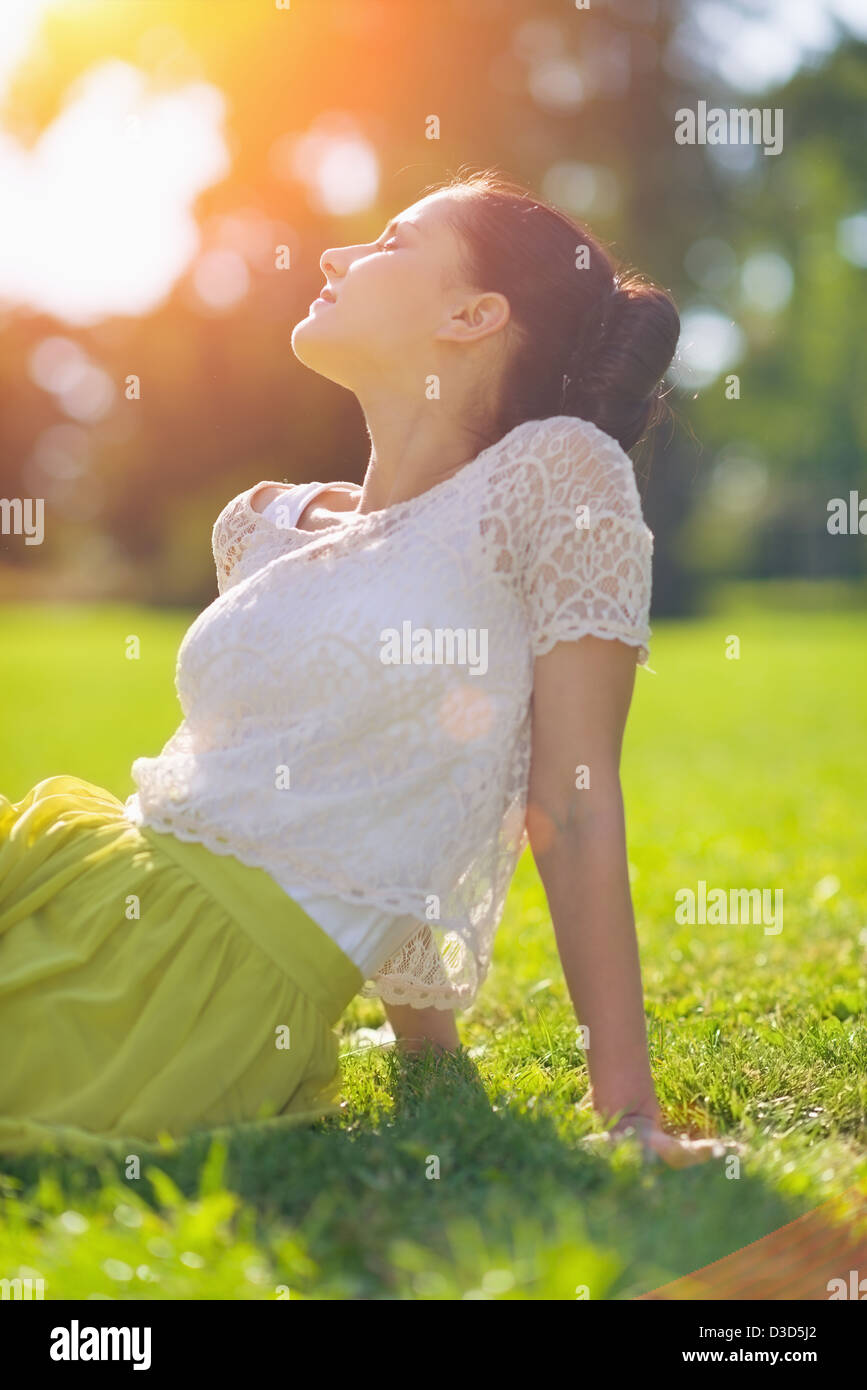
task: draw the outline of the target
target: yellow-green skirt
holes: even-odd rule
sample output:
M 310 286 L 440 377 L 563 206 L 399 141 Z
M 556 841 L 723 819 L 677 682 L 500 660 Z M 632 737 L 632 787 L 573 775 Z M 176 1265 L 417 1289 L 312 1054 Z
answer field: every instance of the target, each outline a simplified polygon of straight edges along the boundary
M 83 1151 L 118 1141 L 158 1146 L 195 1131 L 256 1123 L 281 1128 L 304 1124 L 340 1110 L 334 1098 L 340 1090 L 339 1043 L 332 1026 L 364 980 L 358 967 L 266 872 L 128 821 L 116 796 L 76 777 L 58 776 L 41 781 L 17 804 L 0 795 L 0 1153 L 24 1153 L 45 1147 Z

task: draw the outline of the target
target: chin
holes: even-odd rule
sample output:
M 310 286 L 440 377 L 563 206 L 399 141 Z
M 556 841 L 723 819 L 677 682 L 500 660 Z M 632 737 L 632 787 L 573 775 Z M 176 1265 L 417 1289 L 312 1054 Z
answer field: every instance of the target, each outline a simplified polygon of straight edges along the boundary
M 319 370 L 320 359 L 327 355 L 317 332 L 315 321 L 311 314 L 297 323 L 292 331 L 290 342 L 295 355 L 306 365 Z
M 324 378 L 342 386 L 346 385 L 338 366 L 338 354 L 327 340 L 326 335 L 319 333 L 312 317 L 308 317 L 298 323 L 293 329 L 290 341 L 295 356 L 303 365 Z

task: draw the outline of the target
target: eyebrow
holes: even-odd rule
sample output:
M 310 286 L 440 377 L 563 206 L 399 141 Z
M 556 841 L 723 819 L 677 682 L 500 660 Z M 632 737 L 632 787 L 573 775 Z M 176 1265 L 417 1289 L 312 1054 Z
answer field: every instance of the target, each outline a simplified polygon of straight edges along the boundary
M 424 235 L 418 225 L 408 220 L 401 222 L 396 219 L 391 219 L 387 225 L 382 235 L 384 237 L 388 237 L 391 232 L 409 228 L 421 235 Z

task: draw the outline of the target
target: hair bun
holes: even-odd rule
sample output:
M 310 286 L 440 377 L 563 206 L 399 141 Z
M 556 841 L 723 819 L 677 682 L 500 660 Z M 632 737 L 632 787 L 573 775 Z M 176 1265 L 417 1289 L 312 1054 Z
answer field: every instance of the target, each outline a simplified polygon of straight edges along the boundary
M 601 315 L 588 316 L 597 328 L 583 335 L 573 354 L 579 358 L 574 375 L 568 370 L 563 402 L 565 411 L 590 420 L 629 450 L 649 425 L 660 395 L 659 385 L 674 355 L 680 331 L 680 318 L 669 295 L 634 273 L 614 282 L 613 289 L 601 307 Z

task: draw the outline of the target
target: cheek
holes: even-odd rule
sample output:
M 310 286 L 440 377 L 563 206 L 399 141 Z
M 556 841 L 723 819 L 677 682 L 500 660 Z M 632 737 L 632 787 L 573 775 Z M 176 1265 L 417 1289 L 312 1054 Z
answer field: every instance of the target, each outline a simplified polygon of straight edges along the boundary
M 352 295 L 353 318 L 361 312 L 366 330 L 374 337 L 392 341 L 404 341 L 416 339 L 435 323 L 438 306 L 435 291 L 436 282 L 419 263 L 394 263 L 379 266 Z

